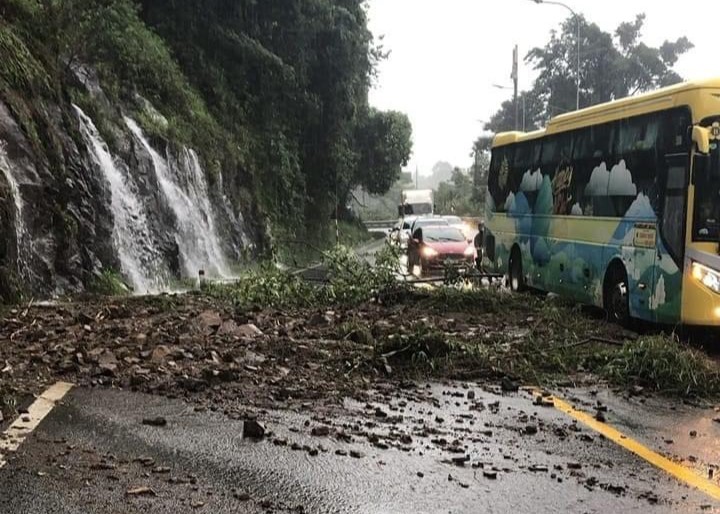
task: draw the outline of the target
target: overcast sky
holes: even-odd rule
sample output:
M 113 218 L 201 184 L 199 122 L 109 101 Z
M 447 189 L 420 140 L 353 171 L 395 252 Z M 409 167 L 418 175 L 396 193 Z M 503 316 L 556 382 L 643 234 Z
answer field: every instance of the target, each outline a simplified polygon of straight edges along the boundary
M 413 125 L 414 153 L 408 169 L 413 170 L 418 166 L 421 174 L 428 174 L 436 161 L 445 160 L 457 166 L 468 167 L 472 161 L 469 155 L 473 140 L 480 134 L 482 125 L 513 92 L 493 88 L 493 84 L 512 86 L 510 76 L 513 45 L 518 44 L 521 58 L 534 46 L 544 46 L 552 29 L 557 28 L 570 13 L 563 6 L 539 5 L 529 0 L 368 0 L 370 27 L 376 36 L 384 35 L 384 45 L 392 54 L 381 66 L 377 85 L 371 92 L 371 103 L 379 108 L 399 110 L 408 114 Z M 720 76 L 720 2 L 701 0 L 566 0 L 565 3 L 608 32 L 613 32 L 620 22 L 634 20 L 636 14 L 643 12 L 647 15 L 642 40 L 652 46 L 686 35 L 696 46 L 680 59 L 675 69 L 685 78 L 694 79 Z M 532 70 L 520 66 L 520 88 L 529 88 L 532 82 Z

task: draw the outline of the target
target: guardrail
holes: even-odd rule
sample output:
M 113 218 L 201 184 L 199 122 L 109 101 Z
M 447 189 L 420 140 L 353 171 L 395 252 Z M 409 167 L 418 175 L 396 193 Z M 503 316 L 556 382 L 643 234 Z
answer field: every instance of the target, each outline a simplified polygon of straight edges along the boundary
M 392 228 L 397 222 L 396 218 L 391 220 L 373 220 L 363 221 L 363 223 L 367 229 L 374 228 Z
M 366 229 L 370 232 L 380 232 L 385 233 L 390 231 L 394 227 L 398 220 L 375 220 L 373 221 L 364 221 L 363 223 Z

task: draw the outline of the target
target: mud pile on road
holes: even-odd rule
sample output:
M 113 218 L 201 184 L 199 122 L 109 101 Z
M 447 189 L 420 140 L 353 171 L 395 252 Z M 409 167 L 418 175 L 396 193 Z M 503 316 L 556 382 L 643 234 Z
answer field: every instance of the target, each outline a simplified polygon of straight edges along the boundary
M 557 306 L 549 310 L 545 303 L 529 298 L 519 301 L 497 292 L 467 293 L 417 293 L 393 306 L 371 302 L 354 306 L 293 309 L 240 309 L 230 302 L 200 294 L 143 298 L 97 299 L 50 306 L 30 306 L 6 311 L 0 319 L 0 395 L 5 416 L 12 415 L 24 395 L 38 393 L 49 383 L 60 379 L 80 385 L 114 387 L 189 399 L 204 408 L 221 409 L 231 416 L 243 416 L 246 408 L 257 409 L 321 402 L 327 405 L 339 404 L 345 396 L 361 399 L 372 383 L 434 377 L 486 379 L 500 380 L 504 376 L 523 378 L 538 362 L 534 344 L 541 350 L 590 337 L 616 342 L 628 336 L 618 328 L 584 315 L 569 318 L 567 309 Z M 552 369 L 578 380 L 584 370 L 582 358 L 554 362 L 541 356 Z

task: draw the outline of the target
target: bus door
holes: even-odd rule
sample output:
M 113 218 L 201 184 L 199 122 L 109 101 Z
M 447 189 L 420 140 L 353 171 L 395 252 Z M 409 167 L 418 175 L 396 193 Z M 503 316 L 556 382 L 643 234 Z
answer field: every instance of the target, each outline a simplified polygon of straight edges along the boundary
M 683 267 L 684 239 L 686 216 L 686 192 L 689 179 L 688 172 L 689 159 L 687 153 L 666 154 L 659 218 L 657 226 L 657 239 L 652 294 L 650 301 L 650 306 L 653 313 L 653 320 L 663 323 L 674 323 L 679 321 L 679 310 L 680 300 L 679 296 L 681 271 Z

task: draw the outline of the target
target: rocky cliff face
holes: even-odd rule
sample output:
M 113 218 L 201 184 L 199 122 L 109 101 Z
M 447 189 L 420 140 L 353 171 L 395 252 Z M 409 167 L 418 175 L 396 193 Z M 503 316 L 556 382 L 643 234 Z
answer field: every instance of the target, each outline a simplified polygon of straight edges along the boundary
M 18 122 L 24 113 L 15 111 L 7 104 L 0 102 L 0 297 L 7 300 L 22 292 L 41 298 L 86 290 L 109 270 L 119 273 L 136 293 L 155 292 L 175 288 L 180 280 L 196 278 L 200 270 L 220 278 L 232 275 L 237 266 L 263 249 L 264 229 L 252 205 L 241 205 L 239 198 L 250 196 L 240 188 L 228 189 L 222 171 L 208 177 L 202 162 L 202 151 L 148 137 L 122 106 L 111 105 L 87 73 L 78 75 L 92 102 L 97 120 L 68 101 L 33 106 L 33 124 Z M 162 123 L 162 116 L 147 103 L 148 115 Z M 35 133 L 27 126 L 39 126 Z

